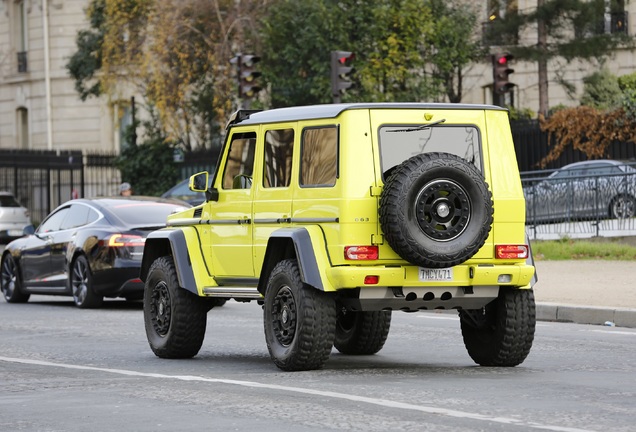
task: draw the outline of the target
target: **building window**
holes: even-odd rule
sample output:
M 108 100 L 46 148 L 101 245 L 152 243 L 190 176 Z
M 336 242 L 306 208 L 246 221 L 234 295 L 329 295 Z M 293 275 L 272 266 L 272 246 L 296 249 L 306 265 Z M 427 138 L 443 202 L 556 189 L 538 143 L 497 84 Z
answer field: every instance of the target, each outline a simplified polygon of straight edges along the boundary
M 17 55 L 17 71 L 20 73 L 26 73 L 28 69 L 27 62 L 27 52 L 28 48 L 27 31 L 27 17 L 25 1 L 21 0 L 14 3 L 13 8 L 13 13 L 14 45 Z
M 17 109 L 16 113 L 17 139 L 17 145 L 18 149 L 29 149 L 29 131 L 28 110 L 22 107 Z

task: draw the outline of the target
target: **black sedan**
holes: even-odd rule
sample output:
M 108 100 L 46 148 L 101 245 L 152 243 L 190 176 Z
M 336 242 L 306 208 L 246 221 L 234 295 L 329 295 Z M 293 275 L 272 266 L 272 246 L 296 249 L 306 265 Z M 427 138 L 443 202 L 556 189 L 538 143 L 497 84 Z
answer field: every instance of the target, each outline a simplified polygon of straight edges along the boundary
M 10 303 L 27 302 L 31 294 L 62 295 L 72 296 L 76 305 L 81 308 L 99 307 L 105 297 L 123 297 L 129 300 L 142 299 L 144 285 L 138 277 L 146 238 L 151 231 L 165 226 L 168 214 L 187 208 L 187 204 L 174 200 L 138 196 L 83 199 L 69 201 L 55 209 L 32 234 L 9 243 L 2 255 L 0 287 L 6 301 Z

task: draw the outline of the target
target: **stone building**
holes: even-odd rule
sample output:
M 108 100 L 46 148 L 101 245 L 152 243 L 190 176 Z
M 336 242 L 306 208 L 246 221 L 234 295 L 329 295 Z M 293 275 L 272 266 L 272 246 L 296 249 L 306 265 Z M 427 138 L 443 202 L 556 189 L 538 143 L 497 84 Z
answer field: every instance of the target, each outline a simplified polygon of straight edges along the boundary
M 0 149 L 79 150 L 118 153 L 122 142 L 122 132 L 131 119 L 129 101 L 110 101 L 105 98 L 91 98 L 84 102 L 80 100 L 65 66 L 69 58 L 76 50 L 75 40 L 78 30 L 88 27 L 85 10 L 90 0 L 0 0 Z M 516 62 L 511 80 L 515 85 L 506 98 L 517 107 L 538 110 L 537 65 L 532 63 Z M 576 86 L 580 94 L 582 79 L 595 70 L 589 63 L 564 64 L 557 60 L 549 64 L 550 94 L 550 106 L 559 104 L 572 105 L 578 102 L 569 98 L 562 86 L 555 83 L 560 74 Z M 628 18 L 636 16 L 636 2 L 624 0 L 606 0 L 606 11 L 599 19 L 601 32 L 625 32 L 631 35 L 636 34 L 636 20 Z M 492 64 L 486 61 L 472 66 L 466 73 L 463 103 L 492 103 Z M 489 20 L 514 9 L 527 10 L 536 6 L 537 0 L 481 0 L 482 38 L 486 36 Z M 619 76 L 636 70 L 633 52 L 618 50 L 606 66 L 610 71 Z M 536 32 L 518 35 L 520 43 L 532 43 L 536 40 Z

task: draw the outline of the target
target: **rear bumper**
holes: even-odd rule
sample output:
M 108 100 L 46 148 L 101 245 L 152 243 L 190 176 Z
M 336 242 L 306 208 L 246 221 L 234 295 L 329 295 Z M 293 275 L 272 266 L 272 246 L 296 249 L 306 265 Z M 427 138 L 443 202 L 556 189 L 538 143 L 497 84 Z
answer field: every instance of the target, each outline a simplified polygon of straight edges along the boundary
M 419 268 L 415 266 L 385 267 L 374 266 L 356 267 L 358 266 L 336 267 L 329 270 L 328 277 L 334 291 L 340 292 L 344 304 L 356 310 L 380 310 L 384 309 L 401 310 L 452 309 L 479 309 L 497 297 L 501 287 L 509 287 L 513 289 L 529 289 L 535 270 L 533 266 L 521 262 L 510 265 L 461 265 L 452 267 L 452 280 L 422 281 L 419 277 Z M 377 284 L 364 284 L 365 276 L 378 276 Z M 352 290 L 347 292 L 342 290 Z
M 144 283 L 139 279 L 140 271 L 140 267 L 126 267 L 122 268 L 112 268 L 93 273 L 93 284 L 95 291 L 101 295 L 108 297 L 119 297 L 142 298 L 144 289 Z

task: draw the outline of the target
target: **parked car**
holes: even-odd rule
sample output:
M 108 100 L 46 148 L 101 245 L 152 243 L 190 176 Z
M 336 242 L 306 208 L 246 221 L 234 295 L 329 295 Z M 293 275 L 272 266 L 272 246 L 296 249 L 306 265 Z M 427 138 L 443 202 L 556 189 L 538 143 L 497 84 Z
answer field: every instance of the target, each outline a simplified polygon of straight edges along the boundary
M 25 231 L 31 225 L 31 221 L 28 209 L 22 206 L 10 192 L 0 191 L 0 244 L 6 244 L 13 240 L 25 235 Z
M 205 201 L 205 194 L 201 192 L 196 192 L 189 189 L 189 179 L 185 179 L 177 184 L 161 195 L 161 197 L 166 198 L 178 199 L 187 203 L 193 206 L 197 206 Z
M 636 213 L 636 168 L 618 160 L 594 160 L 573 163 L 556 170 L 546 178 L 533 181 L 526 181 L 524 192 L 526 199 L 526 208 L 527 222 L 532 223 L 540 222 L 614 218 L 623 219 L 634 217 Z
M 2 255 L 0 271 L 0 287 L 6 301 L 10 303 L 27 302 L 31 294 L 63 295 L 72 296 L 75 304 L 81 308 L 100 307 L 104 297 L 123 297 L 130 300 L 141 299 L 143 295 L 143 284 L 138 277 L 146 238 L 151 231 L 165 226 L 167 215 L 189 208 L 187 204 L 174 200 L 136 196 L 126 198 L 118 197 L 71 200 L 56 208 L 32 234 L 9 243 Z

